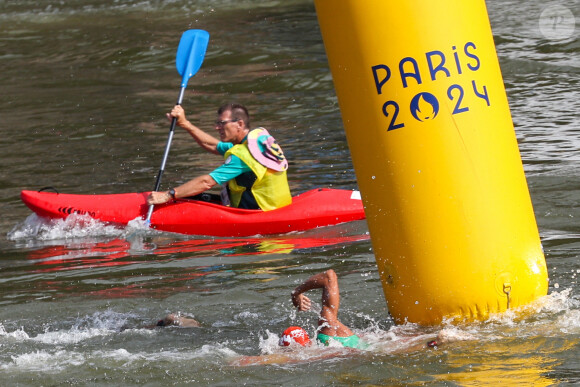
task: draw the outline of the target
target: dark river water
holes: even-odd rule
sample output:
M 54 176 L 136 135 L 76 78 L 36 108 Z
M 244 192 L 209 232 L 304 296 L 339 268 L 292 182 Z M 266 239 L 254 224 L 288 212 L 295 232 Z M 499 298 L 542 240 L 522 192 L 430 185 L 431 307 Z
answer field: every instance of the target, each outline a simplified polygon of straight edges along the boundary
M 238 239 L 191 237 L 152 231 L 144 234 L 88 221 L 48 223 L 36 217 L 19 199 L 20 190 L 53 186 L 61 192 L 97 194 L 152 190 L 167 138 L 168 123 L 164 115 L 177 99 L 181 78 L 175 70 L 175 54 L 181 33 L 190 28 L 206 29 L 211 36 L 204 65 L 190 81 L 183 105 L 192 120 L 210 131 L 217 106 L 234 100 L 250 107 L 254 125 L 271 128 L 290 160 L 289 179 L 294 195 L 315 187 L 357 189 L 357 185 L 313 4 L 310 0 L 279 1 L 243 0 L 158 1 L 154 0 L 25 0 L 0 2 L 0 147 L 2 166 L 0 181 L 0 385 L 367 385 L 553 385 L 580 382 L 580 297 L 577 284 L 580 273 L 580 137 L 580 3 L 576 0 L 555 2 L 495 0 L 486 1 L 549 272 L 549 294 L 529 307 L 531 314 L 494 316 L 485 322 L 425 328 L 409 324 L 396 326 L 389 320 L 365 221 L 296 234 Z M 290 290 L 308 276 L 333 267 L 341 284 L 341 319 L 371 344 L 368 350 L 353 353 L 342 349 L 315 348 L 287 353 L 290 363 L 244 367 L 234 365 L 244 356 L 280 354 L 276 335 L 289 325 L 303 325 L 313 334 L 317 318 L 315 311 L 297 314 L 290 301 Z M 185 132 L 177 129 L 162 186 L 168 188 L 213 169 L 221 160 L 203 153 Z M 169 312 L 193 316 L 202 323 L 202 328 L 147 329 Z M 421 347 L 438 333 L 451 341 L 435 350 Z

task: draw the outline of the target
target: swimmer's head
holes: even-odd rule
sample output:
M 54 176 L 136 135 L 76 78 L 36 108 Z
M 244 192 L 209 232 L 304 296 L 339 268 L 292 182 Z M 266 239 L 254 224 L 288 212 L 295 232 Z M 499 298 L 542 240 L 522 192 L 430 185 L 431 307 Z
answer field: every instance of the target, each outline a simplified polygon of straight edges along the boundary
M 293 341 L 303 346 L 310 344 L 310 339 L 307 333 L 303 328 L 296 326 L 291 326 L 285 330 L 280 338 L 279 343 L 280 346 L 289 346 Z

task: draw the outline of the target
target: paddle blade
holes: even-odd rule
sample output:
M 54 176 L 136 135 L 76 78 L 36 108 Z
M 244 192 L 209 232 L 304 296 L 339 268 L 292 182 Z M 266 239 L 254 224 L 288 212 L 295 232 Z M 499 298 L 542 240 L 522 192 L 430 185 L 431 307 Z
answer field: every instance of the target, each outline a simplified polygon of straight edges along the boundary
M 203 62 L 208 44 L 209 40 L 209 34 L 207 31 L 194 29 L 183 32 L 178 48 L 176 58 L 176 66 L 179 73 L 182 77 L 182 88 L 186 87 L 190 77 L 197 73 Z

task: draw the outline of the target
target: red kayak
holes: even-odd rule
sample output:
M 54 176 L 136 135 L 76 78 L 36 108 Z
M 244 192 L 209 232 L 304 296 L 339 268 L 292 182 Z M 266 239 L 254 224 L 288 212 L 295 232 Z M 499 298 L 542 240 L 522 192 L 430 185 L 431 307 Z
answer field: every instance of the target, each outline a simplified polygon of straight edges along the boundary
M 303 231 L 315 228 L 364 219 L 365 215 L 359 191 L 320 188 L 309 191 L 294 197 L 292 203 L 285 207 L 270 211 L 238 209 L 200 200 L 181 199 L 155 207 L 151 220 L 151 227 L 157 230 L 191 235 L 222 236 L 230 237 L 279 234 L 295 231 Z M 146 218 L 148 207 L 145 201 L 150 192 L 136 193 L 95 195 L 83 195 L 30 191 L 21 191 L 21 200 L 40 217 L 63 219 L 72 214 L 86 214 L 105 223 L 124 225 L 137 218 Z

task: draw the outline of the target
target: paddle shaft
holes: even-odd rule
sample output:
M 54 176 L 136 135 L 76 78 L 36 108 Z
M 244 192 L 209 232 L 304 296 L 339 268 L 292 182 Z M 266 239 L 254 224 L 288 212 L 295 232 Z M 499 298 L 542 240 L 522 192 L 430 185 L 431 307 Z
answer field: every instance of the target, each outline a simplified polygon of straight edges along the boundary
M 209 40 L 209 32 L 201 30 L 188 30 L 182 34 L 178 48 L 176 58 L 176 67 L 182 78 L 180 93 L 177 101 L 177 105 L 181 105 L 183 100 L 188 81 L 199 69 L 203 61 Z M 155 184 L 154 191 L 159 191 L 162 177 L 168 157 L 177 120 L 174 116 L 171 122 L 167 143 L 159 172 Z M 150 205 L 148 211 L 145 223 L 149 224 L 153 213 L 154 205 Z
M 169 153 L 170 150 L 175 128 L 177 122 L 177 118 L 173 117 L 171 123 L 166 146 L 160 169 L 158 173 L 153 191 L 157 191 L 160 189 L 162 176 L 164 172 Z M 177 102 L 177 105 L 181 105 L 182 103 L 186 87 L 181 87 L 179 95 Z M 150 205 L 147 213 L 146 222 L 149 223 L 154 209 L 154 205 Z

